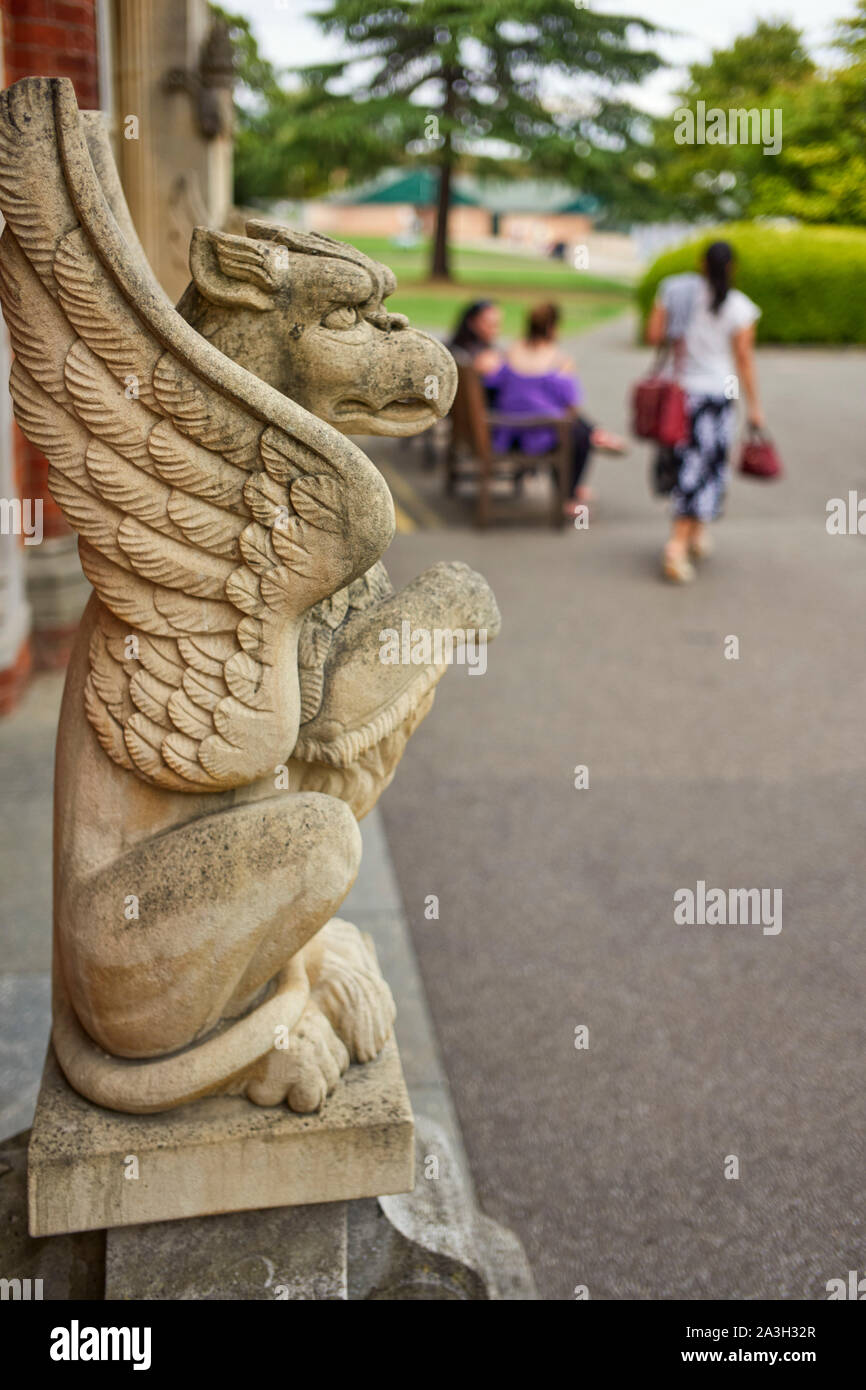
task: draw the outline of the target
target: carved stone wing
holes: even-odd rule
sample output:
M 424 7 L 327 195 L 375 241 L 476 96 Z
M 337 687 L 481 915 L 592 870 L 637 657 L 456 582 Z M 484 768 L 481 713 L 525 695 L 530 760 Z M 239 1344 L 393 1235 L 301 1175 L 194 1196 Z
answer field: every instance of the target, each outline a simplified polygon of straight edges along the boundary
M 0 295 L 16 358 L 10 382 L 16 417 L 27 438 L 49 457 L 51 491 L 80 538 L 81 562 L 100 600 L 84 697 L 87 715 L 105 751 L 114 761 L 159 787 L 195 792 L 235 787 L 270 772 L 295 744 L 301 716 L 297 645 L 304 614 L 362 576 L 387 546 L 393 531 L 393 507 L 385 482 L 357 447 L 214 348 L 175 312 L 146 265 L 92 118 L 82 120 L 68 79 L 28 78 L 0 95 L 0 206 L 7 222 L 0 244 Z M 306 691 L 308 718 L 314 691 Z

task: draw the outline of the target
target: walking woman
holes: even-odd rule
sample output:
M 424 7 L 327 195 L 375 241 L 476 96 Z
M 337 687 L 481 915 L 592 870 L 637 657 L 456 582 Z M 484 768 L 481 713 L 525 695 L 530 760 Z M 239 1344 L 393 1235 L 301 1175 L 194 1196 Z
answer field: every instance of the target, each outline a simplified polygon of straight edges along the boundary
M 690 429 L 689 438 L 675 450 L 677 480 L 672 492 L 673 516 L 671 536 L 663 552 L 662 572 L 672 582 L 685 583 L 695 578 L 693 560 L 705 558 L 712 550 L 706 525 L 720 516 L 727 486 L 734 419 L 734 402 L 741 389 L 746 399 L 748 425 L 763 429 L 764 418 L 758 398 L 754 353 L 755 325 L 761 311 L 751 299 L 731 286 L 735 253 L 729 243 L 717 240 L 706 249 L 701 273 L 674 275 L 662 281 L 647 326 L 649 343 L 673 342 L 674 375 L 685 392 Z

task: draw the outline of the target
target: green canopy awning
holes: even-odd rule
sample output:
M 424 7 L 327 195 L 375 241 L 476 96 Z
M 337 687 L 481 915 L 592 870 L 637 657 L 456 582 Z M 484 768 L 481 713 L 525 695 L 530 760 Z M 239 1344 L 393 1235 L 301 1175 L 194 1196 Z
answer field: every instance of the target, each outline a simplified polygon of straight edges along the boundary
M 451 206 L 481 207 L 494 214 L 515 213 L 595 213 L 599 206 L 598 200 L 580 192 L 567 184 L 549 180 L 515 179 L 504 180 L 484 179 L 458 173 L 453 177 L 451 187 Z M 391 168 L 366 183 L 342 190 L 328 200 L 340 204 L 398 204 L 432 208 L 438 202 L 439 172 L 435 167 L 414 167 L 405 169 Z
M 428 168 L 418 168 L 405 171 L 391 171 L 373 184 L 342 192 L 339 200 L 359 204 L 410 204 L 416 206 L 435 206 L 438 200 L 439 172 Z M 451 206 L 478 206 L 478 201 L 452 184 L 451 195 Z
M 458 177 L 456 181 L 463 192 L 475 198 L 478 204 L 495 213 L 506 214 L 594 213 L 599 205 L 595 198 L 581 193 L 571 185 L 557 181 L 541 179 L 481 179 L 468 175 Z

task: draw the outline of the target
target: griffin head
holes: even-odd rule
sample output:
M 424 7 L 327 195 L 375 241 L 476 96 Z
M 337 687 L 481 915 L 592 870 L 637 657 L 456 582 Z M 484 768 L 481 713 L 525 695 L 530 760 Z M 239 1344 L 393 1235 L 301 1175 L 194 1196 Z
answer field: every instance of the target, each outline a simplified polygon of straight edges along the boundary
M 298 232 L 276 224 L 253 220 L 247 224 L 247 237 L 196 228 L 189 253 L 192 282 L 177 307 L 185 319 L 220 350 L 321 419 L 347 434 L 412 435 L 426 428 L 449 410 L 457 386 L 453 358 L 435 338 L 410 327 L 405 317 L 388 311 L 385 301 L 397 286 L 392 271 L 353 247 L 321 235 Z

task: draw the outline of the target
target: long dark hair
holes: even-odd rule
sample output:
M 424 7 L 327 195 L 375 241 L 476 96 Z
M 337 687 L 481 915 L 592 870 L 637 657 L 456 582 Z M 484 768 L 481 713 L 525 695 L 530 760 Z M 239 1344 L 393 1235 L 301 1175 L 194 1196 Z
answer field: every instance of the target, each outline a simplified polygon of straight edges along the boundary
M 716 241 L 707 248 L 704 259 L 705 272 L 713 293 L 713 297 L 711 306 L 713 313 L 717 314 L 725 300 L 730 289 L 734 257 L 733 249 L 727 241 Z
M 486 299 L 473 302 L 463 311 L 454 331 L 450 344 L 452 348 L 462 349 L 468 352 L 472 352 L 486 345 L 482 341 L 475 332 L 472 326 L 472 321 L 479 312 L 487 308 L 493 307 L 494 301 Z

